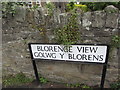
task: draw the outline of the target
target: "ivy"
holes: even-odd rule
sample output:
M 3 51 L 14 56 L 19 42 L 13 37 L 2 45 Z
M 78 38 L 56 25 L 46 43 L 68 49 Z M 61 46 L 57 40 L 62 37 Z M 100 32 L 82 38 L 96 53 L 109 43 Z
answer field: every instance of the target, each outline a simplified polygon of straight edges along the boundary
M 78 42 L 80 36 L 78 24 L 77 20 L 77 16 L 76 9 L 73 10 L 69 13 L 70 17 L 66 20 L 68 21 L 67 25 L 65 25 L 61 28 L 57 28 L 59 29 L 55 30 L 56 32 L 55 33 L 56 37 L 56 41 L 60 44 L 66 45 L 75 44 Z
M 24 2 L 2 2 L 2 17 L 7 17 L 7 15 L 12 14 L 10 15 L 14 16 L 16 12 L 16 7 L 26 5 L 26 3 Z
M 48 13 L 47 11 L 48 15 L 52 16 L 53 14 L 53 12 L 55 7 L 53 3 L 49 2 L 47 3 L 45 4 L 47 5 L 45 5 L 47 9 Z

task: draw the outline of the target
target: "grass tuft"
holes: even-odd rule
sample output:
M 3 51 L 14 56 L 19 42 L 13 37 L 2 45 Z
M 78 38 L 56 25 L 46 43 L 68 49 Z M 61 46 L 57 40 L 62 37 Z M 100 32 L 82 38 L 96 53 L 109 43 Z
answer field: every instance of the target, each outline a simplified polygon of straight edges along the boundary
M 7 77 L 4 79 L 3 80 L 3 85 L 4 87 L 15 86 L 22 85 L 26 83 L 32 82 L 34 80 L 31 78 L 29 78 L 22 73 L 19 73 L 14 76 L 11 76 Z

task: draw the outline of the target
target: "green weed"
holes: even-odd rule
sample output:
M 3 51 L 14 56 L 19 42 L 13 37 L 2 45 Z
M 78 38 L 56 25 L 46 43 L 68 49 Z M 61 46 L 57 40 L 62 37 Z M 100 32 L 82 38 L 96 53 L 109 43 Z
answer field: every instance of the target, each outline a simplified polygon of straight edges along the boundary
M 82 86 L 78 83 L 76 84 L 66 84 L 66 86 L 72 88 L 76 88 Z
M 82 88 L 91 88 L 89 86 L 85 85 L 83 85 Z
M 44 84 L 46 84 L 48 81 L 46 78 L 42 77 L 40 77 L 40 82 Z
M 20 85 L 30 82 L 34 81 L 33 80 L 33 78 L 30 78 L 26 77 L 23 73 L 19 73 L 14 76 L 11 76 L 7 77 L 4 79 L 3 80 L 3 86 L 7 87 L 8 86 L 14 86 L 12 85 L 16 86 Z
M 110 84 L 110 87 L 115 89 L 120 88 L 120 81 Z
M 112 38 L 112 46 L 115 47 L 120 47 L 120 36 L 116 35 L 115 34 Z

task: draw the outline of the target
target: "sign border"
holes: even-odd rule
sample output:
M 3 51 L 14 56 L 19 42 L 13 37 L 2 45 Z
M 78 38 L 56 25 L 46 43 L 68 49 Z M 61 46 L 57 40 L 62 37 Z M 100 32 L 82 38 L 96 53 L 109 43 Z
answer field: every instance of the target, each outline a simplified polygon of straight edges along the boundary
M 90 63 L 99 64 L 106 64 L 107 60 L 106 62 L 107 58 L 108 54 L 107 56 L 109 46 L 106 44 L 71 44 L 74 45 L 86 45 L 87 47 L 87 45 L 100 46 L 107 46 L 106 56 L 105 61 L 104 63 L 94 62 L 80 61 L 75 61 L 65 60 L 61 60 L 47 59 L 34 59 L 32 53 L 31 44 L 40 44 L 53 45 L 59 45 L 61 44 L 53 43 L 28 43 L 31 56 L 31 59 L 34 60 L 38 60 L 45 61 L 43 60 L 50 61 L 60 61 L 64 62 L 62 61 L 69 62 L 74 62 L 83 63 L 92 64 Z

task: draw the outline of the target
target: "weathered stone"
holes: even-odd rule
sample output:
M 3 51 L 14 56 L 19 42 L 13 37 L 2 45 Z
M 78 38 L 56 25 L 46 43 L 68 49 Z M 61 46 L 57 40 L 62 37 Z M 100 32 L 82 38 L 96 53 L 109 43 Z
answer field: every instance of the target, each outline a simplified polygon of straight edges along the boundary
M 112 35 L 119 35 L 119 29 L 112 29 L 111 32 Z
M 102 37 L 111 36 L 113 34 L 112 29 L 108 28 L 109 29 L 105 28 L 107 29 L 101 28 L 97 28 L 93 29 L 95 28 L 91 28 L 85 29 L 87 28 L 82 28 L 81 32 L 81 36 L 93 36 L 94 38 L 94 36 L 98 37 Z M 118 31 L 114 31 L 114 33 L 116 32 Z M 88 29 L 89 29 L 89 30 L 88 31 Z M 111 34 L 111 32 L 112 32 L 112 33 Z
M 60 23 L 62 27 L 64 25 L 67 24 L 67 20 L 66 13 L 61 13 L 63 14 L 59 14 L 60 19 Z
M 25 20 L 30 24 L 36 25 L 35 24 L 34 15 L 34 11 L 31 10 L 31 11 L 28 9 L 26 9 L 26 16 Z
M 26 13 L 26 8 L 24 7 L 18 7 L 17 5 L 16 9 L 15 18 L 16 21 L 23 22 L 25 21 Z
M 118 22 L 118 28 L 120 32 L 120 10 L 119 12 L 118 19 L 119 17 Z
M 58 26 L 60 22 L 60 18 L 59 13 L 60 15 L 60 10 L 59 9 L 55 9 L 53 12 L 53 16 L 55 28 L 56 27 Z
M 91 26 L 92 22 L 91 20 L 92 16 L 91 17 L 91 12 L 87 12 L 83 14 L 82 21 L 82 25 L 83 27 L 87 27 Z
M 109 31 L 104 31 L 101 29 L 99 30 L 95 30 L 93 31 L 94 35 L 95 36 L 102 37 L 111 36 L 111 32 Z
M 88 44 L 109 44 L 111 42 L 111 38 L 109 37 L 94 37 L 96 36 L 92 37 L 89 36 L 89 40 L 88 37 L 83 37 L 81 38 L 83 43 Z
M 3 41 L 1 42 L 6 43 L 17 40 L 17 36 L 15 34 L 13 37 L 13 34 L 5 34 L 2 36 L 3 40 Z
M 114 13 L 110 13 L 112 14 L 107 14 L 106 21 L 106 25 L 104 26 L 111 28 L 117 28 L 118 24 L 118 14 Z
M 52 30 L 47 30 L 46 33 L 47 38 L 49 43 L 53 43 L 54 41 L 55 36 L 54 35 L 54 31 Z
M 38 8 L 34 11 L 34 15 L 35 23 L 38 24 L 43 24 L 44 23 L 43 19 L 44 21 L 44 14 L 42 8 Z
M 118 13 L 119 9 L 112 5 L 107 6 L 104 10 L 106 11 L 106 12 L 111 14 L 112 13 Z
M 79 28 L 81 28 L 82 20 L 82 13 L 81 9 L 79 9 L 75 12 L 77 12 L 77 22 L 79 26 Z
M 54 28 L 54 17 L 47 14 L 45 15 L 44 15 L 46 23 L 45 21 L 44 25 L 46 29 L 50 29 Z
M 92 15 L 93 18 L 92 23 L 92 27 L 96 27 L 101 28 L 105 26 L 105 20 L 106 16 L 105 18 L 106 14 L 106 13 L 102 11 L 95 11 L 93 17 Z

